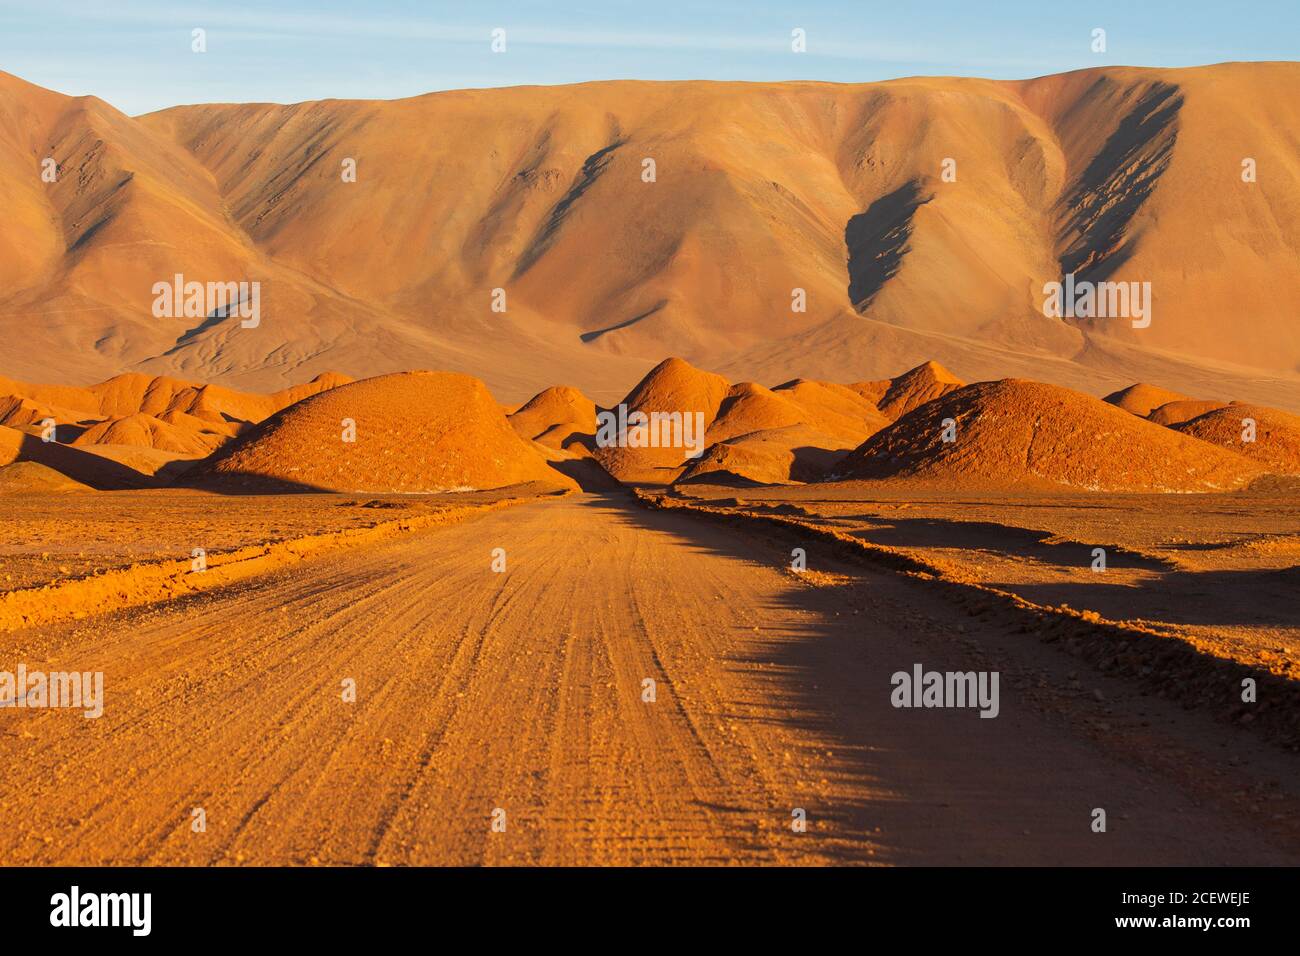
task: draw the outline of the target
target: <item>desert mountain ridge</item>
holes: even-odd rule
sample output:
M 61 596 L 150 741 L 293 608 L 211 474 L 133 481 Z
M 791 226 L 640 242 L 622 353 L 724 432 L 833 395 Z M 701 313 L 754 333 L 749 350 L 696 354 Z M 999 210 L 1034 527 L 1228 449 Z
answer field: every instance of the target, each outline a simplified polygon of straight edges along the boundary
M 247 391 L 275 391 L 335 369 L 354 379 L 427 367 L 480 376 L 499 400 L 517 404 L 560 381 L 608 407 L 666 353 L 736 381 L 870 382 L 934 358 L 964 382 L 1016 376 L 1101 395 L 1142 380 L 1181 394 L 1300 410 L 1300 167 L 1289 131 L 1300 127 L 1300 63 L 1233 63 L 1189 69 L 1101 68 L 1020 81 L 920 77 L 868 84 L 623 81 L 445 92 L 399 100 L 184 106 L 133 118 L 94 97 L 68 97 L 0 73 L 0 376 L 84 386 L 125 369 Z M 1070 271 L 1081 280 L 1151 283 L 1151 322 L 1044 316 L 1041 289 Z M 178 275 L 197 282 L 260 282 L 261 320 L 250 329 L 228 312 L 156 318 L 153 287 Z M 54 183 L 40 175 L 48 158 L 58 167 Z M 491 310 L 499 288 L 506 311 Z

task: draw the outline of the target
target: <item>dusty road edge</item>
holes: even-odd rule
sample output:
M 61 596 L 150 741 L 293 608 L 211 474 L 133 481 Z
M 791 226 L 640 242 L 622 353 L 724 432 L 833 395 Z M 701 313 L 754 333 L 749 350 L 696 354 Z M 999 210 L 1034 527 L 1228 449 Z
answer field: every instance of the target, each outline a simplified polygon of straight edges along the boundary
M 634 489 L 635 498 L 644 506 L 658 510 L 682 512 L 742 529 L 773 531 L 829 544 L 835 558 L 922 581 L 977 618 L 1000 617 L 1023 633 L 1035 635 L 1042 642 L 1052 644 L 1108 674 L 1123 675 L 1190 708 L 1207 710 L 1219 719 L 1253 730 L 1288 750 L 1300 752 L 1300 681 L 1262 667 L 1210 654 L 1183 639 L 1148 629 L 1134 622 L 1109 620 L 1094 612 L 1031 602 L 1009 591 L 964 579 L 950 570 L 888 546 L 878 545 L 791 517 L 708 507 L 659 492 Z M 1256 682 L 1258 704 L 1245 704 L 1241 701 L 1242 681 L 1249 678 Z
M 145 562 L 84 578 L 0 593 L 0 633 L 180 598 L 195 593 L 216 589 L 254 576 L 289 567 L 315 555 L 372 544 L 433 527 L 454 524 L 498 510 L 533 503 L 554 496 L 542 495 L 504 499 L 479 505 L 456 506 L 433 514 L 404 517 L 365 527 L 315 534 L 207 555 L 205 571 L 194 571 L 190 559 Z

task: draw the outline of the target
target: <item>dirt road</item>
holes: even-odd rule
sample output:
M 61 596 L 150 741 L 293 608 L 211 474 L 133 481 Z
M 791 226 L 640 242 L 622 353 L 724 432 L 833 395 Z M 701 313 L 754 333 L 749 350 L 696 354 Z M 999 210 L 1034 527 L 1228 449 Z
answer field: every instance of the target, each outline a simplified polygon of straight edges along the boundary
M 963 670 L 1021 640 L 1027 674 L 1066 666 L 1025 636 L 1010 638 L 930 599 L 921 583 L 831 565 L 809 553 L 810 576 L 788 572 L 789 547 L 686 517 L 642 510 L 625 496 L 584 496 L 532 505 L 319 559 L 256 580 L 173 603 L 9 635 L 0 665 L 104 671 L 104 717 L 90 721 L 71 711 L 0 710 L 0 863 L 367 864 L 890 863 L 1296 863 L 1300 855 L 1259 816 L 1234 815 L 1187 774 L 1155 772 L 1040 701 L 1039 682 L 1003 674 L 999 717 L 981 720 L 974 709 L 894 709 L 889 675 L 918 663 L 937 670 Z M 1117 739 L 1140 726 L 1156 748 L 1181 747 L 1180 767 L 1233 757 L 1233 772 L 1295 784 L 1294 761 L 1175 708 L 1107 684 L 1108 724 Z M 1107 810 L 1107 833 L 1092 832 L 1093 808 Z M 492 570 L 495 548 L 505 548 L 505 573 Z M 799 809 L 806 813 L 806 833 L 791 827 Z M 356 681 L 356 702 L 343 700 L 347 680 Z M 655 681 L 655 700 L 644 701 L 646 678 Z

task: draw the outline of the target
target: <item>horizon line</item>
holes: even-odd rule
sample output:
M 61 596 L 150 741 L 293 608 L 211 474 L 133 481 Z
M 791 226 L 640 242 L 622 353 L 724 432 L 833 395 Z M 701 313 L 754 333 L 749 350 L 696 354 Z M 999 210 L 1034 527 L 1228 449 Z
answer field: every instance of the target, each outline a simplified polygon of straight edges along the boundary
M 392 103 L 445 94 L 519 90 L 560 89 L 597 85 L 632 84 L 664 86 L 686 84 L 721 86 L 768 86 L 799 85 L 834 87 L 879 86 L 910 81 L 933 80 L 948 80 L 1006 84 L 1030 83 L 1045 79 L 1084 73 L 1132 70 L 1163 73 L 1198 71 L 1230 66 L 1251 65 L 1268 66 L 1287 65 L 1300 66 L 1300 60 L 1226 60 L 1183 66 L 1150 66 L 1133 63 L 1110 63 L 1010 78 L 999 78 L 972 74 L 914 73 L 874 80 L 852 81 L 794 78 L 774 80 L 750 79 L 681 78 L 675 79 L 606 78 L 560 83 L 521 83 L 494 85 L 436 88 L 400 97 L 365 97 L 327 96 L 298 100 L 252 99 L 248 100 L 201 100 L 176 103 L 139 113 L 129 113 L 97 94 L 74 94 L 37 83 L 18 74 L 0 68 L 0 73 L 26 84 L 73 99 L 96 99 L 134 119 L 178 109 L 211 106 L 271 106 L 290 107 L 323 102 Z

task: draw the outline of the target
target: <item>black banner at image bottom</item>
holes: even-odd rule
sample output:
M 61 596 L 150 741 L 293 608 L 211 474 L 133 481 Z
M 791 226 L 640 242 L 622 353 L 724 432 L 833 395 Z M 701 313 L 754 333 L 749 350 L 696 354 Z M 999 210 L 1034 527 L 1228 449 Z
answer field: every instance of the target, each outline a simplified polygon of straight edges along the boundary
M 297 868 L 0 868 L 0 917 L 17 938 L 46 936 L 83 942 L 112 939 L 124 944 L 285 940 L 333 942 L 373 939 L 374 932 L 426 932 L 432 927 L 472 926 L 496 939 L 516 933 L 550 937 L 599 931 L 645 938 L 688 925 L 727 941 L 770 941 L 775 934 L 809 929 L 850 933 L 915 929 L 922 913 L 926 941 L 968 938 L 973 928 L 1005 939 L 1047 933 L 1073 938 L 1185 939 L 1193 935 L 1225 944 L 1276 936 L 1285 927 L 1296 876 L 1292 869 L 593 869 Z

